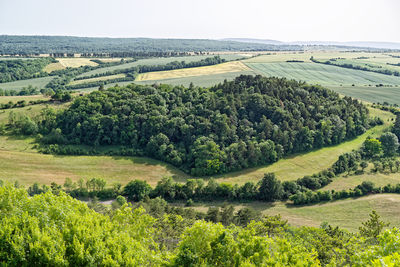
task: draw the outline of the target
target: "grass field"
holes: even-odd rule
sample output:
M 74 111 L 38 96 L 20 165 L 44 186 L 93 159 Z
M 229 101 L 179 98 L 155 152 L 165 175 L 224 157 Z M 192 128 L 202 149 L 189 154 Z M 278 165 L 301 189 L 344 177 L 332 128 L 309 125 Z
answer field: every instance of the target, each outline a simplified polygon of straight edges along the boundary
M 164 71 L 152 72 L 140 74 L 137 78 L 136 81 L 156 80 L 160 80 L 176 78 L 181 78 L 195 76 L 204 76 L 212 74 L 219 74 L 223 73 L 236 72 L 247 71 L 250 69 L 246 65 L 239 61 L 230 62 L 209 66 L 198 67 Z
M 55 78 L 53 77 L 43 77 L 39 78 L 24 80 L 17 81 L 5 83 L 0 83 L 0 87 L 1 89 L 12 90 L 19 90 L 23 88 L 23 87 L 27 87 L 30 85 L 39 89 L 44 88 L 45 85 L 53 79 Z
M 372 173 L 366 170 L 364 174 L 358 175 L 350 175 L 352 176 L 343 175 L 339 177 L 334 179 L 332 183 L 324 187 L 322 190 L 340 190 L 353 188 L 358 185 L 365 181 L 369 181 L 373 182 L 376 186 L 380 186 L 382 187 L 388 184 L 396 185 L 396 184 L 400 183 L 400 173 Z M 370 162 L 371 168 L 373 166 Z
M 110 75 L 108 76 L 104 76 L 93 78 L 86 79 L 80 80 L 76 80 L 69 83 L 69 85 L 75 85 L 85 83 L 100 81 L 103 81 L 111 79 L 122 78 L 126 77 L 126 75 L 121 73 L 121 74 Z
M 176 61 L 183 61 L 188 62 L 199 61 L 206 58 L 215 56 L 213 55 L 202 55 L 200 56 L 195 56 L 175 57 L 157 58 L 141 59 L 134 62 L 123 64 L 116 66 L 101 68 L 81 74 L 77 77 L 91 76 L 90 75 L 103 73 L 120 69 L 124 69 L 134 67 L 140 65 L 164 65 L 171 62 Z M 219 55 L 223 58 L 227 60 L 234 60 L 239 59 L 244 57 L 237 54 L 225 54 L 223 55 Z
M 239 209 L 243 207 L 251 207 L 259 211 L 265 215 L 276 215 L 280 214 L 284 219 L 288 220 L 288 223 L 294 226 L 310 226 L 319 227 L 322 222 L 327 222 L 334 226 L 339 226 L 355 233 L 362 224 L 360 223 L 369 219 L 369 214 L 372 210 L 376 210 L 383 220 L 390 223 L 390 226 L 400 227 L 400 196 L 399 194 L 379 194 L 353 199 L 346 199 L 322 204 L 296 207 L 288 206 L 284 202 L 268 203 L 256 202 L 235 204 L 235 208 Z M 213 202 L 211 203 L 198 204 L 194 208 L 200 211 L 206 212 L 209 206 L 219 206 L 223 204 L 222 202 Z

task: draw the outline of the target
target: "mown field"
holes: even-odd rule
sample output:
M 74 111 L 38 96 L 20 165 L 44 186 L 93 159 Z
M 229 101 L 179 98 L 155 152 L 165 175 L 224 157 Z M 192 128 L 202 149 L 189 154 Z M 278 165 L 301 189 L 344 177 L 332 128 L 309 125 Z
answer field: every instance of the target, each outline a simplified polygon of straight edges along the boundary
M 0 88 L 6 90 L 19 90 L 23 88 L 23 87 L 27 87 L 30 85 L 39 89 L 44 88 L 44 86 L 54 78 L 54 76 L 49 76 L 51 77 L 44 77 L 32 79 L 15 81 L 13 82 L 4 83 L 0 83 Z
M 373 103 L 378 103 L 376 102 L 382 103 L 386 102 L 392 104 L 400 104 L 400 86 L 387 87 L 387 86 L 383 87 L 369 86 L 329 86 L 327 87 L 343 95 L 346 95 L 355 98 L 361 99 L 365 101 Z

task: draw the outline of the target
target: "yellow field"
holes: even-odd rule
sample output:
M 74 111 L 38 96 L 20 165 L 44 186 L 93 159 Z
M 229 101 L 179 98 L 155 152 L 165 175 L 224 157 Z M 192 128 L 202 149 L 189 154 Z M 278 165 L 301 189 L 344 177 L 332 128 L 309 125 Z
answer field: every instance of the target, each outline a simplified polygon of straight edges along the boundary
M 250 70 L 246 65 L 239 61 L 232 61 L 234 62 L 229 62 L 216 65 L 199 67 L 173 70 L 166 71 L 152 72 L 140 74 L 136 79 L 136 81 L 159 80 L 166 79 L 187 77 L 194 76 L 200 76 L 205 75 L 226 73 L 233 72 L 245 71 Z
M 105 76 L 99 77 L 86 79 L 73 81 L 69 83 L 71 84 L 68 85 L 73 85 L 85 83 L 99 81 L 103 81 L 111 79 L 122 78 L 127 76 L 124 74 L 116 74 L 114 75 Z
M 57 63 L 51 63 L 48 65 L 44 67 L 43 71 L 47 72 L 49 73 L 53 71 L 65 69 L 66 67 L 59 62 L 55 62 Z

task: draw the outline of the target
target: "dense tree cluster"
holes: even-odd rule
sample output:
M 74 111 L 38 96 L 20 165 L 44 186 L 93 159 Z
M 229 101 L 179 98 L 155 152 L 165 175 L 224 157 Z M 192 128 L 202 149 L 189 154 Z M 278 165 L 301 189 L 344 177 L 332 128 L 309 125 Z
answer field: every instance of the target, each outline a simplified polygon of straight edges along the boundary
M 368 111 L 359 101 L 346 97 L 341 99 L 337 93 L 317 86 L 311 86 L 291 80 L 248 76 L 241 76 L 230 82 L 225 82 L 211 88 L 158 86 L 148 86 L 132 85 L 94 92 L 76 99 L 69 108 L 58 115 L 55 121 L 50 117 L 53 129 L 59 128 L 66 139 L 72 144 L 84 144 L 93 146 L 106 145 L 121 145 L 135 151 L 137 155 L 145 155 L 168 162 L 193 175 L 209 175 L 231 171 L 274 162 L 283 156 L 288 154 L 307 151 L 324 146 L 336 144 L 362 133 L 369 127 Z M 45 135 L 50 133 L 46 128 L 41 133 Z M 42 123 L 49 124 L 45 117 Z
M 44 67 L 49 64 L 56 61 L 52 58 L 38 58 L 34 59 L 28 59 L 24 60 L 20 59 L 12 60 L 0 60 L 0 83 L 12 82 L 13 81 L 28 79 L 41 77 L 48 76 L 48 73 L 43 71 Z

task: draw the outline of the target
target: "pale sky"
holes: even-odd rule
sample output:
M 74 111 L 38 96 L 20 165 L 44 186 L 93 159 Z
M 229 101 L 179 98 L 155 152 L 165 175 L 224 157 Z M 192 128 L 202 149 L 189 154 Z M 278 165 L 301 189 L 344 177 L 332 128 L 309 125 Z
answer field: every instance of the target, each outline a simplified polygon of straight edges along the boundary
M 187 38 L 207 38 L 211 39 L 228 38 L 257 38 L 290 41 L 382 41 L 400 42 L 400 0 L 278 0 L 274 1 L 264 0 L 201 0 L 195 1 L 187 0 L 70 0 L 0 0 L 0 34 L 21 35 L 55 35 L 117 37 Z

